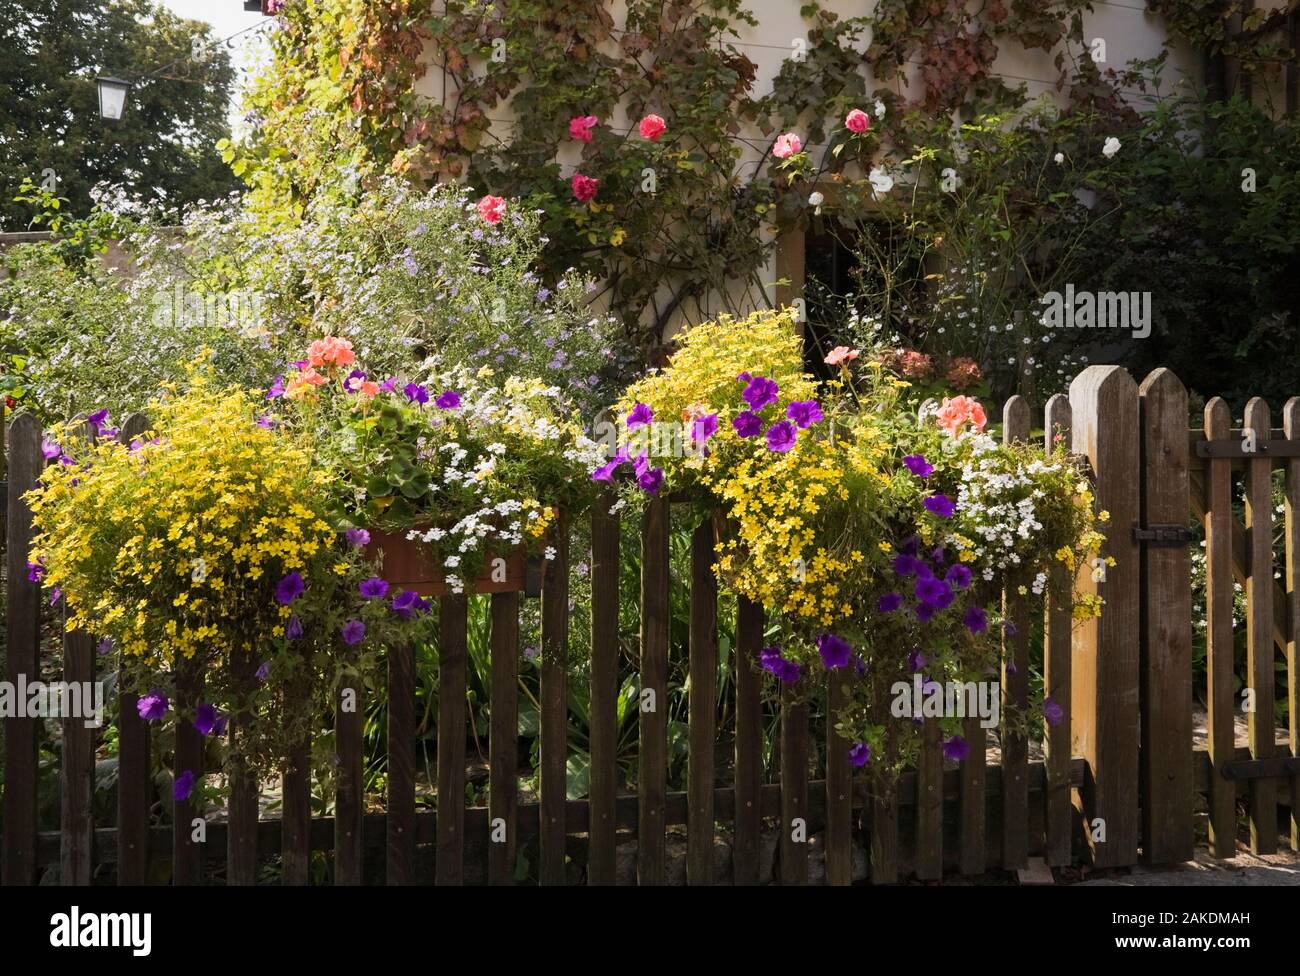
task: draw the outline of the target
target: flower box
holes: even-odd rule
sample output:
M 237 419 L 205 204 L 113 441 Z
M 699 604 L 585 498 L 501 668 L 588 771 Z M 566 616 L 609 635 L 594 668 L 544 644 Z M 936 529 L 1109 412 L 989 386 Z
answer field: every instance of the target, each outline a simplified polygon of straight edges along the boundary
M 424 541 L 407 539 L 405 532 L 392 533 L 372 530 L 365 551 L 367 557 L 380 565 L 380 576 L 395 589 L 408 590 L 426 597 L 440 597 L 450 595 L 451 591 L 445 581 L 446 570 L 436 561 L 435 549 Z M 526 557 L 522 548 L 515 548 L 501 556 L 489 555 L 476 578 L 467 582 L 466 592 L 476 593 L 524 592 L 528 595 L 537 595 L 536 567 Z M 498 563 L 497 558 L 504 560 L 504 564 Z

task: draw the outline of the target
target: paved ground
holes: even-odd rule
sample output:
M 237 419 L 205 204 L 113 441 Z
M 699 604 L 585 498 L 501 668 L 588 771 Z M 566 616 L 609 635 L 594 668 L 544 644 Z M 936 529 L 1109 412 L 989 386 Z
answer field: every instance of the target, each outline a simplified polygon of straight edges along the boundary
M 1244 852 L 1229 860 L 1215 860 L 1203 851 L 1198 851 L 1196 860 L 1174 867 L 1155 870 L 1137 867 L 1127 871 L 1105 872 L 1105 877 L 1091 877 L 1077 883 L 1085 885 L 1136 886 L 1300 886 L 1300 856 L 1288 851 L 1274 855 L 1256 856 Z

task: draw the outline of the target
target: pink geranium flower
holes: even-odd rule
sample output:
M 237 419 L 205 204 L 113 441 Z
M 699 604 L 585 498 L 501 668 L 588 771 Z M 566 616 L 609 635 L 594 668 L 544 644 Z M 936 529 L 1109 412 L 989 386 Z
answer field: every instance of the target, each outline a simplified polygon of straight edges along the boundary
M 790 132 L 779 135 L 774 143 L 773 155 L 778 158 L 784 159 L 799 153 L 802 147 L 801 140 L 797 134 Z
M 598 118 L 594 116 L 579 116 L 571 119 L 569 123 L 569 131 L 571 138 L 587 143 L 592 141 L 594 128 L 598 123 Z
M 590 201 L 595 197 L 598 189 L 599 180 L 584 175 L 580 173 L 574 173 L 571 182 L 572 191 L 576 200 L 581 203 Z
M 495 225 L 501 220 L 505 210 L 506 201 L 500 197 L 486 194 L 477 204 L 477 209 L 480 216 L 485 222 Z
M 866 132 L 870 126 L 870 119 L 868 115 L 860 109 L 855 108 L 849 112 L 845 120 L 845 126 L 852 132 L 859 134 Z
M 939 425 L 952 437 L 956 437 L 962 426 L 969 423 L 976 432 L 982 432 L 987 422 L 987 418 L 983 406 L 976 400 L 965 395 L 944 399 L 938 412 Z
M 832 366 L 856 360 L 860 355 L 859 351 L 850 348 L 846 346 L 838 346 L 831 351 L 824 359 L 825 363 Z
M 666 129 L 666 124 L 663 118 L 655 114 L 648 114 L 639 122 L 639 134 L 645 139 L 657 142 Z
M 309 345 L 307 353 L 308 362 L 311 367 L 319 368 L 324 367 L 348 367 L 355 361 L 356 357 L 352 344 L 349 340 L 336 337 L 328 337 L 313 342 Z

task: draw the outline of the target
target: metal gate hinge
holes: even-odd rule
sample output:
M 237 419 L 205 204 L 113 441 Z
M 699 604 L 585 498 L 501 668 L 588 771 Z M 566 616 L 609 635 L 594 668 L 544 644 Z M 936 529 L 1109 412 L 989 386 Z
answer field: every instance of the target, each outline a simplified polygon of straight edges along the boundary
M 1173 524 L 1154 524 L 1144 528 L 1134 525 L 1132 532 L 1133 542 L 1146 543 L 1153 546 L 1185 546 L 1196 542 L 1195 532 L 1185 525 Z

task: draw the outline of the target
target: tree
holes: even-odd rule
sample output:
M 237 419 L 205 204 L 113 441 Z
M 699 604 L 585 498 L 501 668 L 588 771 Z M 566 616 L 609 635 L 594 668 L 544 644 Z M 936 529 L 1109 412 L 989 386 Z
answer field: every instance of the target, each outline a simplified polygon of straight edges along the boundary
M 234 73 L 225 47 L 215 43 L 207 24 L 179 18 L 149 0 L 9 0 L 0 6 L 0 230 L 25 230 L 32 215 L 30 208 L 12 200 L 24 179 L 50 187 L 52 170 L 57 192 L 73 215 L 82 216 L 91 210 L 91 188 L 105 181 L 147 199 L 159 189 L 167 207 L 179 209 L 194 201 L 226 195 L 239 185 L 214 145 L 229 134 L 227 111 Z M 115 122 L 99 118 L 95 75 L 106 72 L 134 81 L 122 118 Z

